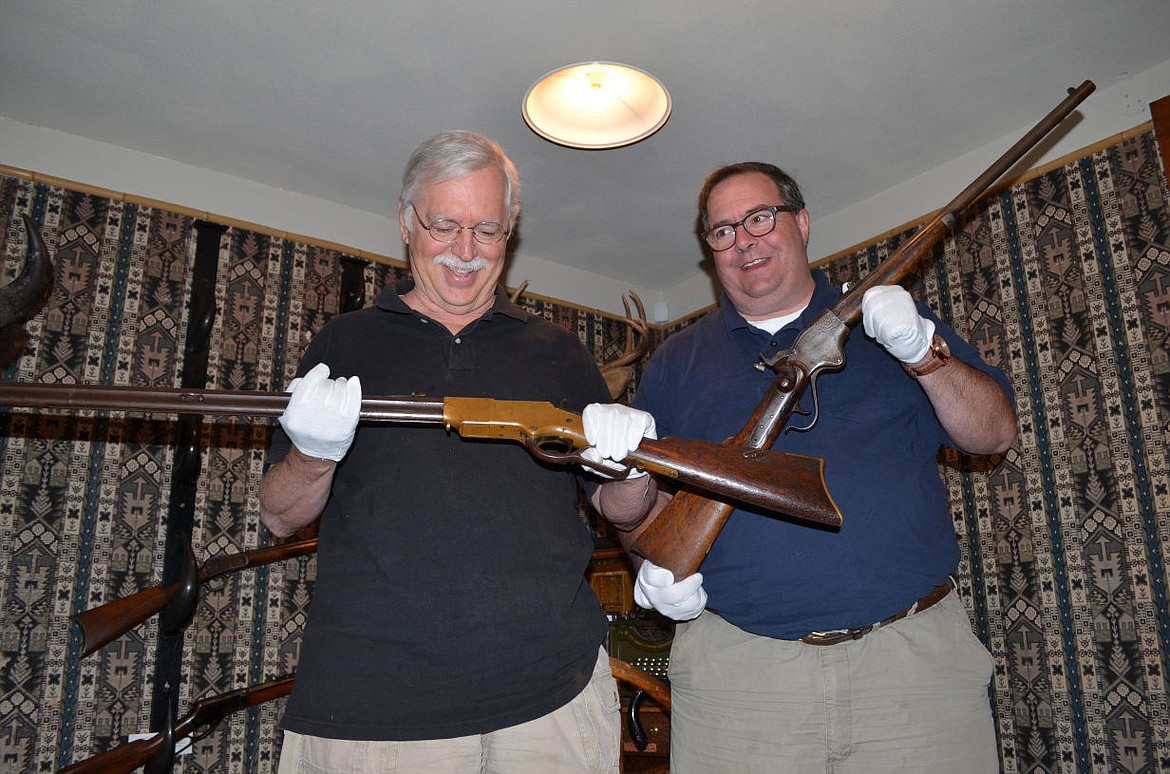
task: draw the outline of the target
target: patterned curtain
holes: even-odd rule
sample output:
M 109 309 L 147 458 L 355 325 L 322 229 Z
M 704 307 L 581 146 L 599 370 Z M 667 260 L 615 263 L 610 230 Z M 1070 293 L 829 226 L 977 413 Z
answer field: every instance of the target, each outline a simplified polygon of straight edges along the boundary
M 975 207 L 912 289 L 1013 379 L 1017 395 L 1021 437 L 1002 459 L 940 458 L 964 550 L 961 592 L 997 662 L 992 693 L 1005 772 L 1134 772 L 1170 770 L 1168 556 L 1170 513 L 1167 436 L 1170 431 L 1170 208 L 1152 134 L 1141 134 L 1005 191 Z M 150 729 L 157 680 L 174 678 L 159 665 L 157 616 L 84 659 L 71 614 L 161 582 L 176 455 L 175 417 L 0 410 L 0 769 L 16 772 L 50 771 Z M 186 215 L 0 175 L 0 226 L 4 227 L 2 283 L 16 272 L 25 249 L 20 213 L 32 214 L 56 261 L 55 285 L 45 309 L 28 323 L 30 350 L 3 373 L 3 380 L 175 386 L 183 364 L 198 222 Z M 220 237 L 208 376 L 209 387 L 274 390 L 286 383 L 309 336 L 339 309 L 344 258 L 338 252 L 234 227 Z M 230 575 L 206 588 L 183 635 L 177 715 L 199 699 L 292 672 L 313 586 L 314 560 L 308 556 Z M 198 559 L 263 546 L 271 540 L 257 519 L 256 492 L 269 430 L 266 422 L 218 419 L 200 424 L 202 458 L 190 543 Z M 178 771 L 273 772 L 282 700 L 229 716 L 179 759 Z M 619 320 L 546 299 L 531 299 L 527 308 L 574 331 L 602 362 L 621 352 L 626 334 Z M 857 278 L 896 249 L 903 235 L 835 259 L 823 267 L 838 281 Z M 371 262 L 362 269 L 367 303 L 402 268 Z
M 965 459 L 953 454 L 941 460 L 950 493 L 955 527 L 965 547 L 960 590 L 997 662 L 992 691 L 1004 772 L 1148 772 L 1170 770 L 1170 723 L 1167 678 L 1170 637 L 1167 597 L 1170 508 L 1167 438 L 1170 427 L 1170 209 L 1154 136 L 1147 132 L 1019 185 L 973 208 L 959 232 L 938 249 L 938 261 L 924 269 L 912 290 L 1013 379 L 1018 405 L 1020 438 L 1001 460 Z M 883 260 L 908 233 L 835 260 L 824 267 L 838 282 L 858 277 Z

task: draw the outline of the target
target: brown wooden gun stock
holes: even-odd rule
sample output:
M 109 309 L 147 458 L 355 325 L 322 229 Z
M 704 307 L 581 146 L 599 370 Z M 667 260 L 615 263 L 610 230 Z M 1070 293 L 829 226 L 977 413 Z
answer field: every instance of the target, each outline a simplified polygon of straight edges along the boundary
M 154 586 L 76 614 L 74 618 L 82 633 L 82 657 L 90 654 L 163 610 L 177 598 L 184 589 L 185 581 L 180 581 L 167 586 Z M 317 548 L 317 539 L 306 540 L 212 557 L 203 563 L 198 570 L 197 583 L 201 585 L 215 578 L 231 573 L 313 553 Z
M 840 524 L 840 514 L 824 483 L 822 459 L 803 455 L 755 449 L 741 449 L 729 445 L 689 439 L 645 439 L 624 462 L 684 485 L 765 509 L 824 524 Z M 581 425 L 581 416 L 544 402 L 451 397 L 446 399 L 407 396 L 366 398 L 362 400 L 361 417 L 364 421 L 443 426 L 465 438 L 519 442 L 536 458 L 556 464 L 585 463 L 577 451 L 589 446 Z M 288 402 L 289 393 L 10 382 L 0 384 L 0 405 L 56 409 L 85 409 L 216 415 L 280 416 Z
M 160 754 L 169 759 L 174 753 L 173 745 L 180 740 L 212 728 L 224 719 L 228 714 L 286 696 L 290 693 L 294 683 L 294 676 L 290 675 L 272 681 L 227 692 L 199 700 L 190 713 L 181 719 L 171 728 L 152 737 L 121 744 L 107 751 L 59 769 L 58 774 L 127 774 L 148 763 Z M 169 771 L 169 763 L 158 768 L 164 771 Z
M 871 287 L 899 282 L 906 277 L 955 223 L 959 212 L 971 204 L 1061 122 L 1096 88 L 1090 80 L 1069 91 L 1069 96 L 1017 142 L 888 259 L 862 279 L 802 331 L 792 347 L 765 361 L 777 376 L 775 382 L 743 430 L 728 442 L 736 447 L 770 449 L 806 390 L 811 388 L 813 408 L 807 430 L 817 421 L 816 379 L 822 372 L 840 370 L 845 364 L 844 342 L 861 318 L 861 299 Z M 629 551 L 671 571 L 680 579 L 696 572 L 734 509 L 729 505 L 686 490 L 678 492 L 653 520 L 643 524 L 629 537 Z

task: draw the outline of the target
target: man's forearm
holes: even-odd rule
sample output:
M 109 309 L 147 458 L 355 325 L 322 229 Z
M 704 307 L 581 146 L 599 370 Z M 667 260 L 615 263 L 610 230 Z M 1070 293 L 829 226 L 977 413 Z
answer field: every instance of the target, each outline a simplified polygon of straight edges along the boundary
M 658 489 L 653 476 L 648 475 L 630 479 L 603 483 L 593 494 L 592 503 L 601 515 L 620 530 L 627 531 L 639 525 L 650 511 L 657 499 Z
M 308 525 L 318 517 L 328 499 L 336 466 L 336 462 L 306 456 L 293 446 L 284 460 L 271 466 L 260 483 L 259 494 L 261 520 L 274 536 L 285 537 Z
M 948 365 L 918 379 L 934 409 L 936 414 L 952 440 L 960 449 L 973 454 L 993 454 L 1006 451 L 1015 440 L 1017 429 L 1016 416 L 1010 400 L 999 383 L 989 375 L 958 360 L 953 360 Z

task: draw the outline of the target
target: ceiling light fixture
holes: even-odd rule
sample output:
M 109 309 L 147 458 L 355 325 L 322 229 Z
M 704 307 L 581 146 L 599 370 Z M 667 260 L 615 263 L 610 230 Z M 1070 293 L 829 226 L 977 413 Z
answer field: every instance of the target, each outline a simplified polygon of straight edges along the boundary
M 638 68 L 615 62 L 583 62 L 562 67 L 545 74 L 530 87 L 522 101 L 522 113 L 526 122 L 537 134 L 557 144 L 584 149 L 605 149 L 625 146 L 645 139 L 660 129 L 670 116 L 672 104 L 669 92 L 657 78 Z

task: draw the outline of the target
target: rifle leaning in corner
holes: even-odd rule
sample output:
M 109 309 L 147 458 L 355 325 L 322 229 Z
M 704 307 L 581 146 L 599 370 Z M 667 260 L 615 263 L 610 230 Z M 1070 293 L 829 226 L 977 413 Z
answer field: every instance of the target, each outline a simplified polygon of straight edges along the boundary
M 121 744 L 109 750 L 60 769 L 58 774 L 128 774 L 144 764 L 147 774 L 170 771 L 177 742 L 188 737 L 195 738 L 210 731 L 229 714 L 286 696 L 290 693 L 294 682 L 294 674 L 277 679 L 197 700 L 190 713 L 154 736 Z
M 713 494 L 800 519 L 828 525 L 840 525 L 840 514 L 825 485 L 821 458 L 757 448 L 743 448 L 693 439 L 644 439 L 624 463 Z M 589 445 L 581 426 L 581 416 L 544 402 L 475 398 L 406 396 L 363 398 L 360 416 L 365 421 L 443 426 L 468 439 L 521 442 L 536 459 L 555 464 L 575 463 L 598 468 L 578 453 Z M 0 406 L 70 409 L 92 409 L 137 412 L 266 416 L 280 416 L 289 400 L 289 393 L 8 382 L 0 382 Z
M 82 632 L 82 657 L 86 656 L 125 633 L 150 617 L 175 605 L 184 609 L 175 616 L 185 621 L 195 603 L 199 586 L 215 578 L 234 572 L 305 555 L 315 552 L 317 548 L 317 538 L 212 557 L 195 569 L 193 556 L 190 557 L 189 571 L 184 579 L 167 586 L 154 586 L 76 614 L 74 618 Z
M 817 421 L 819 410 L 815 379 L 824 371 L 837 371 L 845 366 L 844 342 L 861 318 L 861 299 L 871 287 L 900 282 L 924 257 L 955 223 L 959 212 L 966 208 L 1076 108 L 1096 88 L 1090 80 L 1069 91 L 1069 96 L 946 206 L 902 247 L 852 287 L 801 332 L 792 347 L 762 360 L 777 375 L 773 385 L 742 431 L 727 442 L 738 447 L 765 449 L 772 446 L 806 389 L 811 388 L 813 408 L 810 424 L 797 430 L 809 430 Z M 731 506 L 685 490 L 678 493 L 653 520 L 640 526 L 628 541 L 630 551 L 672 571 L 677 579 L 695 573 L 733 510 Z

